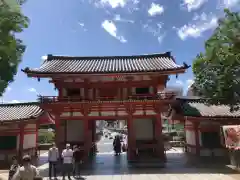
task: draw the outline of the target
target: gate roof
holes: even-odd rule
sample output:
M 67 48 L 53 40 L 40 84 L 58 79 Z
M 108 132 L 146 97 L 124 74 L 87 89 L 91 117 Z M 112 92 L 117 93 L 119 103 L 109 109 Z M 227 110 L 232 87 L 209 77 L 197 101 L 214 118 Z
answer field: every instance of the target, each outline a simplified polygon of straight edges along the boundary
M 118 73 L 129 73 L 152 72 L 161 72 L 176 71 L 180 71 L 184 72 L 188 67 L 185 63 L 182 65 L 177 65 L 174 59 L 169 52 L 162 54 L 139 55 L 131 56 L 107 56 L 85 57 L 63 56 L 58 56 L 48 55 L 47 58 L 40 67 L 35 69 L 25 68 L 23 71 L 29 74 L 34 74 L 38 75 L 43 74 L 95 74 Z

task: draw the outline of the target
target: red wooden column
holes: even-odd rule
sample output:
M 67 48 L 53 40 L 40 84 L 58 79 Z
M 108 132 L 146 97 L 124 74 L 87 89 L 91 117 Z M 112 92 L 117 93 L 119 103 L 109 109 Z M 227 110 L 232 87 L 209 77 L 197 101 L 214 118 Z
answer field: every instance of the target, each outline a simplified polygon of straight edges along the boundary
M 19 150 L 18 154 L 20 161 L 22 160 L 23 152 L 24 148 L 23 150 L 24 140 L 24 129 L 25 125 L 22 121 L 19 125 L 19 131 L 20 129 L 19 138 Z
M 160 158 L 165 161 L 166 161 L 166 156 L 164 152 L 164 144 L 162 134 L 162 125 L 161 116 L 161 112 L 158 112 L 156 116 L 155 123 L 155 136 L 157 143 L 156 141 L 157 145 L 157 153 Z
M 136 144 L 135 146 L 136 142 L 135 135 L 133 124 L 133 119 L 132 117 L 128 117 L 127 121 L 128 131 L 128 160 L 134 160 L 136 151 Z
M 134 110 L 132 106 L 133 105 L 128 105 L 127 108 L 128 117 L 127 119 L 128 135 L 128 160 L 131 161 L 135 159 L 136 157 L 136 143 L 135 130 L 133 122 L 134 121 L 133 114 Z
M 90 150 L 89 146 L 91 145 L 89 145 L 92 141 L 93 140 L 89 139 L 89 123 L 87 118 L 84 118 L 83 122 L 84 126 L 84 160 L 87 160 L 89 155 L 89 150 Z
M 60 135 L 60 113 L 55 113 L 55 143 L 58 148 L 59 148 L 59 152 L 61 152 L 63 147 L 61 146 Z
M 39 124 L 39 120 L 40 119 L 36 120 L 36 128 L 35 132 L 36 136 L 36 145 L 35 154 L 38 155 L 38 147 L 39 149 L 38 144 L 38 132 L 39 126 L 40 122 Z
M 64 144 L 68 143 L 67 142 L 67 120 L 59 120 L 61 121 L 59 122 L 64 121 Z
M 200 149 L 199 134 L 199 122 L 195 122 L 193 123 L 194 127 L 195 136 L 196 150 L 196 155 L 199 156 L 200 156 Z

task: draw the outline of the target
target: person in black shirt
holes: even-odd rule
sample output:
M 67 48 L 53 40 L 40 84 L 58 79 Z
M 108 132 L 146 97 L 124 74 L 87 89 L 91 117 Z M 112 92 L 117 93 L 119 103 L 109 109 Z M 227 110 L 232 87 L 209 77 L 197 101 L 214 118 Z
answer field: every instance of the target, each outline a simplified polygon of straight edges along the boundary
M 121 151 L 121 141 L 119 136 L 117 136 L 119 135 L 115 136 L 113 143 L 113 148 L 115 152 L 116 157 L 117 156 L 120 155 Z
M 78 176 L 79 178 L 80 174 L 80 165 L 82 161 L 81 160 L 81 152 L 78 146 L 75 146 L 73 154 L 74 165 L 73 170 L 73 175 L 74 177 Z

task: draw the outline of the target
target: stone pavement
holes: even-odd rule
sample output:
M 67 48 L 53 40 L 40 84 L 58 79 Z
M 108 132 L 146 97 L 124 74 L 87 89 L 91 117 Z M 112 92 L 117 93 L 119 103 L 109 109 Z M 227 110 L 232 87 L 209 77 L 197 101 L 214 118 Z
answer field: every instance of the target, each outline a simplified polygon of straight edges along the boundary
M 99 180 L 97 179 L 106 180 L 132 180 L 136 179 L 141 180 L 200 180 L 240 180 L 240 177 L 239 173 L 219 164 L 213 163 L 201 163 L 197 162 L 193 163 L 189 162 L 184 154 L 180 149 L 173 149 L 169 151 L 168 150 L 167 155 L 168 161 L 165 168 L 147 167 L 149 168 L 136 168 L 128 166 L 126 159 L 126 154 L 121 155 L 120 157 L 116 157 L 110 154 L 99 154 L 93 162 L 93 163 L 88 166 L 84 166 L 81 171 L 82 179 L 89 180 Z M 46 164 L 39 167 L 41 174 L 44 178 L 44 180 L 47 180 L 48 169 Z M 61 180 L 60 173 L 58 179 Z
M 126 159 L 126 154 L 121 155 L 120 157 L 116 157 L 112 155 L 103 154 L 99 154 L 91 165 L 83 167 L 81 173 L 82 179 L 89 180 L 99 180 L 97 179 L 106 180 L 132 180 L 136 179 L 141 180 L 200 180 L 240 180 L 240 176 L 237 172 L 223 166 L 219 164 L 210 164 L 192 163 L 188 162 L 184 153 L 182 153 L 181 149 L 173 149 L 169 151 L 168 150 L 167 155 L 168 161 L 165 168 L 149 167 L 139 168 L 135 168 L 128 165 Z M 47 179 L 48 170 L 42 171 L 42 175 L 45 176 L 43 180 Z M 62 179 L 59 175 L 58 180 Z

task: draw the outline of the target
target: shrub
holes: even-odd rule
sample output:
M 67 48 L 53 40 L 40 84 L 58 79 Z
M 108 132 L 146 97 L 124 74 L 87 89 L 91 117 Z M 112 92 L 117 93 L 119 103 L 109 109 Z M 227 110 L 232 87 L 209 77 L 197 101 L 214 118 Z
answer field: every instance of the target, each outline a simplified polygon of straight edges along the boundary
M 38 143 L 42 144 L 47 143 L 52 143 L 54 141 L 55 133 L 47 130 L 48 129 L 39 129 L 38 136 Z

